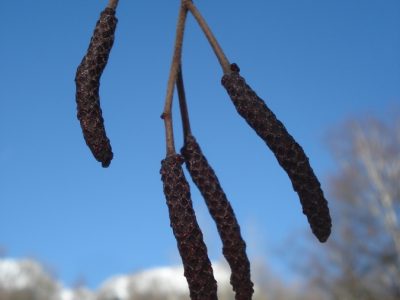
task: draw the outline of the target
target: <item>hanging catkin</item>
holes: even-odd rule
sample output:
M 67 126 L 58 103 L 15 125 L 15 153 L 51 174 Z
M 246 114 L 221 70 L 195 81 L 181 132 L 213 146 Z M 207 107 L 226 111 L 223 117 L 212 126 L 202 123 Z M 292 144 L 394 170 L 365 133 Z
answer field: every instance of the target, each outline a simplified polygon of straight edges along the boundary
M 311 167 L 308 158 L 301 147 L 287 131 L 283 124 L 277 119 L 273 112 L 269 109 L 261 98 L 247 85 L 245 79 L 239 75 L 239 67 L 235 64 L 231 64 L 231 73 L 225 74 L 222 78 L 222 82 L 238 112 L 265 142 L 275 155 L 279 163 L 287 173 L 292 183 L 294 190 L 298 193 L 304 213 L 307 217 L 312 230 L 320 242 L 325 242 L 329 236 L 331 231 L 331 219 L 326 199 L 324 197 L 320 184 Z
M 103 167 L 108 167 L 113 157 L 113 153 L 111 147 L 110 142 L 106 135 L 100 102 L 99 94 L 100 78 L 105 67 L 114 41 L 114 35 L 117 23 L 117 19 L 113 8 L 107 7 L 101 14 L 96 26 L 86 54 L 78 67 L 75 78 L 76 88 L 77 115 L 81 125 L 85 141 L 96 159 L 101 162 Z
M 253 284 L 250 278 L 250 264 L 246 252 L 246 245 L 241 236 L 240 228 L 232 208 L 224 192 L 214 171 L 208 162 L 195 138 L 191 135 L 185 136 L 185 144 L 181 151 L 186 163 L 187 168 L 194 182 L 200 191 L 205 200 L 211 215 L 216 222 L 217 228 L 223 244 L 223 253 L 231 269 L 231 284 L 236 294 L 235 300 L 246 300 L 251 299 L 253 292 Z
M 187 280 L 190 291 L 190 296 L 192 300 L 217 300 L 217 285 L 213 275 L 213 271 L 207 253 L 207 249 L 203 239 L 202 233 L 198 225 L 193 208 L 190 193 L 189 185 L 184 176 L 182 167 L 183 159 L 181 155 L 170 155 L 161 162 L 161 173 L 163 184 L 163 188 L 169 210 L 170 221 L 184 267 L 184 274 Z

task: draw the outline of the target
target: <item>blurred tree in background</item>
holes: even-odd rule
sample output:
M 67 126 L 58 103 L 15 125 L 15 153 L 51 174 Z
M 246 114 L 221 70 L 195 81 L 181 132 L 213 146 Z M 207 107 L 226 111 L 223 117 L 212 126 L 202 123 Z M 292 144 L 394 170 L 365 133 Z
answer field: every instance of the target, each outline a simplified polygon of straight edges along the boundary
M 400 198 L 400 115 L 398 111 L 394 117 L 381 120 L 374 117 L 367 117 L 357 120 L 350 120 L 329 134 L 329 145 L 337 165 L 337 171 L 329 179 L 330 207 L 333 213 L 334 226 L 332 235 L 325 248 L 312 253 L 305 265 L 304 273 L 309 275 L 311 289 L 320 291 L 320 299 L 339 299 L 343 300 L 362 299 L 400 299 L 400 228 L 399 224 Z

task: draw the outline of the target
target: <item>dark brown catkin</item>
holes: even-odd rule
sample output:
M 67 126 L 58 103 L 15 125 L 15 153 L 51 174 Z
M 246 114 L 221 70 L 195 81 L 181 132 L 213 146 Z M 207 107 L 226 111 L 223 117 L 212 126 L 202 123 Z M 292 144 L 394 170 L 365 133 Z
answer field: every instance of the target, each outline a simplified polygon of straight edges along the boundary
M 189 185 L 184 176 L 182 167 L 183 159 L 181 155 L 171 155 L 161 161 L 161 169 L 160 171 L 163 183 L 163 189 L 169 210 L 170 222 L 178 247 L 182 260 L 184 268 L 184 274 L 188 282 L 191 300 L 203 300 L 208 299 L 212 300 L 217 299 L 217 284 L 214 278 L 210 261 L 207 254 L 207 249 L 203 240 L 203 236 L 196 219 L 192 204 Z
M 105 67 L 114 41 L 114 35 L 117 23 L 114 9 L 107 7 L 101 14 L 96 26 L 86 54 L 77 69 L 75 80 L 76 88 L 77 116 L 80 122 L 85 140 L 96 159 L 101 162 L 103 167 L 108 167 L 113 157 L 113 152 L 105 131 L 104 122 L 100 105 L 99 89 L 100 85 L 100 78 Z
M 231 67 L 232 72 L 222 77 L 222 82 L 238 112 L 265 142 L 275 155 L 279 163 L 287 173 L 292 183 L 294 190 L 298 193 L 304 213 L 307 217 L 312 230 L 320 242 L 325 242 L 329 236 L 331 231 L 331 219 L 326 199 L 324 197 L 320 184 L 311 167 L 308 158 L 301 147 L 287 131 L 283 124 L 277 119 L 273 112 L 269 109 L 261 98 L 247 85 L 245 79 L 239 75 L 239 68 L 236 64 L 232 64 Z
M 187 168 L 194 182 L 200 191 L 205 200 L 211 215 L 216 222 L 217 228 L 223 244 L 223 253 L 230 266 L 232 272 L 231 277 L 231 284 L 236 294 L 235 300 L 248 300 L 252 298 L 253 291 L 253 284 L 250 277 L 250 264 L 246 252 L 246 245 L 241 236 L 240 228 L 232 208 L 224 192 L 214 171 L 208 162 L 195 138 L 191 135 L 185 136 L 185 144 L 181 151 L 186 163 Z

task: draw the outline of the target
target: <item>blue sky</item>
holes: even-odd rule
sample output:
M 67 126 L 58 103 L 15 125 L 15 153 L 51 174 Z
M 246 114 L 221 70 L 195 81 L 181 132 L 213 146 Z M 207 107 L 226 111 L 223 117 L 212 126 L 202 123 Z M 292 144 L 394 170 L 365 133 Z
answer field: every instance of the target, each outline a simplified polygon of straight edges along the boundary
M 101 82 L 101 99 L 107 132 L 114 150 L 114 159 L 107 170 L 95 161 L 84 142 L 76 115 L 74 75 L 76 68 L 85 52 L 97 18 L 107 1 L 34 1 L 23 0 L 1 2 L 0 93 L 0 244 L 11 257 L 33 256 L 51 266 L 58 278 L 69 284 L 82 277 L 94 288 L 108 276 L 163 265 L 180 263 L 171 229 L 159 174 L 160 162 L 165 154 L 163 122 L 159 118 L 162 111 L 171 56 L 179 1 L 120 1 L 117 15 L 119 19 L 115 44 Z M 396 0 L 344 0 L 330 1 L 292 0 L 274 1 L 258 0 L 244 1 L 196 1 L 230 60 L 240 65 L 242 74 L 304 148 L 325 189 L 328 174 L 336 169 L 323 142 L 326 131 L 347 118 L 367 113 L 383 116 L 400 103 L 400 2 Z M 183 55 L 183 66 L 193 132 L 218 175 L 238 217 L 251 259 L 263 259 L 284 276 L 292 276 L 283 259 L 282 245 L 290 238 L 304 239 L 303 233 L 309 229 L 289 180 L 265 145 L 238 115 L 220 83 L 222 73 L 217 61 L 191 15 L 188 19 Z M 221 246 L 214 226 L 197 190 L 192 188 L 192 198 L 212 259 L 221 259 Z M 182 141 L 179 117 L 175 114 L 176 145 L 180 148 Z M 310 239 L 309 243 L 323 249 L 316 239 Z

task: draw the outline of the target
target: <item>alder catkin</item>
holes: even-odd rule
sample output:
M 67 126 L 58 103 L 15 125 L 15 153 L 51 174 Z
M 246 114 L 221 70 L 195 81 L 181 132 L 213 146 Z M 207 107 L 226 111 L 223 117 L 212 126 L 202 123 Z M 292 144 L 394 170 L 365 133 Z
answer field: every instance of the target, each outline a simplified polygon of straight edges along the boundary
M 246 252 L 246 245 L 241 236 L 240 228 L 232 208 L 224 192 L 214 171 L 208 162 L 195 138 L 191 135 L 185 136 L 185 144 L 181 151 L 186 163 L 187 168 L 194 182 L 200 191 L 205 200 L 211 215 L 216 222 L 217 228 L 223 244 L 223 253 L 231 269 L 231 284 L 236 294 L 235 300 L 247 300 L 251 299 L 253 292 L 253 284 L 250 277 L 250 264 Z
M 203 240 L 203 236 L 196 219 L 190 195 L 190 190 L 189 185 L 184 176 L 182 167 L 183 159 L 181 155 L 172 155 L 162 160 L 160 173 L 162 178 L 163 185 L 163 189 L 169 211 L 170 222 L 178 247 L 182 260 L 184 268 L 184 274 L 188 282 L 191 300 L 203 300 L 208 299 L 213 300 L 217 300 L 217 284 L 214 278 L 211 264 L 207 254 L 207 249 Z
M 99 90 L 100 84 L 100 78 L 108 60 L 109 55 L 113 45 L 117 20 L 114 9 L 107 7 L 101 14 L 94 31 L 86 54 L 77 69 L 75 80 L 76 88 L 77 116 L 80 122 L 85 140 L 91 151 L 96 159 L 101 162 L 103 167 L 108 167 L 113 157 L 113 154 L 110 142 L 106 134 L 100 104 Z
M 320 184 L 311 167 L 308 158 L 301 147 L 287 131 L 283 124 L 277 119 L 273 112 L 269 109 L 261 98 L 247 85 L 245 80 L 239 73 L 239 68 L 236 64 L 232 64 L 231 67 L 232 72 L 222 77 L 222 82 L 238 112 L 265 142 L 275 155 L 279 163 L 287 173 L 292 183 L 294 190 L 298 193 L 303 210 L 303 212 L 307 217 L 312 230 L 320 242 L 325 242 L 329 236 L 331 231 L 331 219 L 327 202 L 323 194 Z

